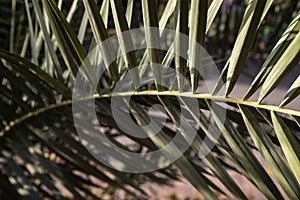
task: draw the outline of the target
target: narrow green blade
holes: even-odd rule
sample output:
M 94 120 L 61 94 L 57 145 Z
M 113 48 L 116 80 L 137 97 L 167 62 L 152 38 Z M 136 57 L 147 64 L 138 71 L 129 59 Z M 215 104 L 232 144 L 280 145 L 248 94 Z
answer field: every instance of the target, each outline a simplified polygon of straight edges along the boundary
M 226 96 L 229 95 L 238 79 L 241 72 L 243 68 L 249 52 L 251 48 L 256 35 L 256 32 L 259 27 L 261 22 L 272 3 L 272 0 L 263 1 L 257 0 L 252 0 L 249 4 L 243 18 L 242 24 L 233 49 L 231 54 L 229 66 L 227 74 Z
M 157 14 L 157 2 L 156 0 L 150 1 L 146 0 L 142 0 L 142 6 L 144 25 L 146 27 L 145 31 L 146 41 L 148 47 L 152 48 L 148 49 L 150 56 L 150 62 L 152 69 L 154 77 L 157 90 L 161 91 L 161 72 L 162 70 L 159 65 L 154 65 L 157 64 L 161 64 L 162 59 L 161 57 L 160 42 L 160 38 L 159 29 L 158 31 L 159 24 Z M 156 29 L 152 29 L 148 27 L 153 27 Z
M 273 143 L 262 127 L 259 124 L 256 118 L 257 118 L 247 107 L 243 105 L 239 105 L 240 110 L 246 126 L 250 135 L 259 151 L 263 157 L 266 161 L 272 172 L 290 199 L 298 199 L 300 196 L 300 188 L 299 184 L 290 170 L 286 164 L 286 162 L 278 152 Z
M 204 54 L 203 49 L 205 46 L 205 39 L 206 27 L 207 19 L 208 1 L 204 0 L 192 0 L 191 5 L 191 15 L 190 19 L 189 19 L 191 23 L 190 26 L 190 30 L 189 37 L 196 42 L 191 42 L 189 45 L 189 62 L 194 64 L 193 65 L 195 66 L 190 66 L 191 80 L 193 92 L 195 93 L 198 87 L 198 86 L 200 79 L 199 69 L 200 69 L 204 58 Z M 200 45 L 200 49 L 199 47 L 198 45 Z
M 274 48 L 272 50 L 266 61 L 264 63 L 259 73 L 255 78 L 248 90 L 244 98 L 245 99 L 247 99 L 256 92 L 259 88 L 266 80 L 266 79 L 278 61 L 283 55 L 283 54 L 286 50 L 291 44 L 300 29 L 300 11 L 297 15 L 289 25 L 287 29 L 284 32 Z
M 286 105 L 297 97 L 299 96 L 300 92 L 300 76 L 297 77 L 299 78 L 297 78 L 289 89 L 285 96 L 283 101 L 280 105 L 280 106 L 284 106 Z
M 284 52 L 279 59 L 272 69 L 272 70 L 268 75 L 265 82 L 263 84 L 259 94 L 258 102 L 261 102 L 267 95 L 273 91 L 273 90 L 285 77 L 298 63 L 300 60 L 300 34 L 299 31 L 297 35 L 294 39 L 289 46 Z
M 300 182 L 300 172 L 299 168 L 300 164 L 300 145 L 298 141 L 293 134 L 292 134 L 287 126 L 278 114 L 274 112 L 271 112 L 272 121 L 274 126 L 275 132 L 285 155 L 290 166 L 299 184 Z

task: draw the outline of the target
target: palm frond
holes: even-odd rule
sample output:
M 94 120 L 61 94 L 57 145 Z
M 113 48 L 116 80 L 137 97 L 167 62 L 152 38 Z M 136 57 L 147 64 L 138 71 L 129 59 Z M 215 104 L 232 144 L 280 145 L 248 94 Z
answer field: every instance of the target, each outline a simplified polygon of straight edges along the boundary
M 0 121 L 0 159 L 1 173 L 0 194 L 15 198 L 92 199 L 101 198 L 112 189 L 119 188 L 134 197 L 143 198 L 147 195 L 139 185 L 148 180 L 163 184 L 178 177 L 173 169 L 177 168 L 206 199 L 217 199 L 219 194 L 233 196 L 239 199 L 248 198 L 242 187 L 231 175 L 230 170 L 242 175 L 266 197 L 272 199 L 300 199 L 300 175 L 298 169 L 300 165 L 300 111 L 292 108 L 289 103 L 296 100 L 299 95 L 299 76 L 286 91 L 279 106 L 263 102 L 298 65 L 300 60 L 300 21 L 299 4 L 292 11 L 285 3 L 278 5 L 272 1 L 251 0 L 242 5 L 229 5 L 224 1 L 214 0 L 210 5 L 208 1 L 191 0 L 191 5 L 182 0 L 158 1 L 142 0 L 141 5 L 135 1 L 105 0 L 100 4 L 93 0 L 76 1 L 26 0 L 22 3 L 14 0 L 1 3 L 1 8 L 11 16 L 10 20 L 0 20 L 1 25 L 0 76 Z M 79 101 L 95 100 L 95 106 L 101 129 L 98 133 L 106 137 L 121 149 L 138 153 L 154 151 L 166 147 L 170 140 L 178 135 L 183 143 L 187 143 L 195 132 L 194 140 L 181 156 L 181 149 L 174 145 L 164 149 L 168 158 L 180 156 L 172 165 L 155 172 L 134 175 L 115 170 L 98 161 L 81 142 L 76 130 L 72 113 L 72 85 L 79 70 L 84 70 L 92 84 L 98 83 L 96 93 Z M 165 53 L 160 48 L 164 33 L 146 28 L 145 37 L 140 43 L 149 48 L 131 51 L 136 41 L 132 35 L 118 38 L 118 45 L 106 42 L 115 31 L 118 35 L 139 23 L 146 27 L 166 28 L 170 26 L 215 54 L 219 53 L 225 61 L 217 64 L 223 70 L 217 78 L 214 91 L 198 93 L 204 82 L 196 70 L 206 59 L 203 52 L 197 50 L 195 43 L 186 44 L 178 37 L 174 37 Z M 147 138 L 137 138 L 129 134 L 132 130 L 124 124 L 126 131 L 115 121 L 112 109 L 117 110 L 118 115 L 127 116 L 127 106 L 112 107 L 113 96 L 130 97 L 130 115 L 124 123 L 133 120 L 135 124 L 142 126 L 149 124 L 151 118 L 156 128 L 163 118 L 152 113 L 152 105 L 159 104 L 165 111 L 165 123 L 159 133 Z M 268 38 L 271 52 L 261 65 L 258 74 L 254 77 L 243 98 L 235 97 L 234 89 L 239 89 L 240 79 L 253 52 L 257 51 L 261 38 Z M 108 68 L 99 81 L 93 80 L 94 62 L 86 62 L 87 58 L 98 44 L 104 56 L 95 55 L 91 60 L 103 61 Z M 287 30 L 269 29 L 268 17 L 272 10 L 277 14 L 277 9 L 282 10 L 279 21 L 286 24 Z M 142 79 L 148 72 L 148 63 L 152 68 L 154 87 L 146 84 L 139 88 Z M 133 83 L 138 90 L 113 92 L 120 80 L 129 85 Z M 20 24 L 22 20 L 16 20 L 16 9 L 22 7 L 20 16 L 28 20 L 28 24 Z M 176 69 L 165 76 L 157 64 Z M 160 84 L 170 78 L 174 87 L 164 89 Z M 122 143 L 126 139 L 134 142 L 133 146 Z M 186 93 L 186 78 L 192 84 Z M 190 101 L 196 102 L 198 108 L 188 106 Z M 249 99 L 256 93 L 260 94 L 257 100 Z M 151 135 L 155 130 L 150 127 L 146 132 Z M 214 176 L 221 184 L 210 181 Z M 186 59 L 173 53 L 186 54 Z M 135 9 L 137 3 L 141 7 L 138 13 Z M 206 152 L 210 143 L 216 144 Z M 126 71 L 130 71 L 130 78 L 126 78 Z M 135 19 L 139 13 L 143 20 Z M 288 12 L 293 19 L 285 18 Z M 191 67 L 189 62 L 197 63 Z

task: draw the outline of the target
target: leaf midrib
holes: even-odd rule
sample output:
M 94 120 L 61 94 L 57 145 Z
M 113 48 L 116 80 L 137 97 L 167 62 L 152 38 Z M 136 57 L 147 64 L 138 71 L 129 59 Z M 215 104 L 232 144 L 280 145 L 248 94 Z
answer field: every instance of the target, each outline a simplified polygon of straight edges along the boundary
M 227 97 L 223 96 L 219 96 L 208 94 L 194 94 L 190 92 L 168 91 L 159 92 L 159 91 L 154 90 L 152 91 L 143 91 L 135 92 L 131 91 L 127 92 L 112 93 L 101 95 L 96 94 L 92 96 L 77 99 L 76 102 L 84 101 L 94 99 L 110 98 L 113 96 L 172 96 L 188 97 L 192 98 L 210 100 L 218 102 L 232 103 L 237 104 L 249 106 L 258 109 L 264 109 L 270 111 L 278 112 L 283 114 L 287 114 L 292 116 L 296 116 L 300 117 L 300 111 L 290 109 L 272 105 L 260 104 L 258 102 L 236 98 Z M 5 128 L 0 131 L 0 137 L 4 136 L 8 132 L 14 127 L 38 115 L 49 111 L 55 109 L 65 106 L 71 105 L 73 101 L 71 100 L 67 100 L 65 101 L 47 106 L 28 113 L 8 123 Z

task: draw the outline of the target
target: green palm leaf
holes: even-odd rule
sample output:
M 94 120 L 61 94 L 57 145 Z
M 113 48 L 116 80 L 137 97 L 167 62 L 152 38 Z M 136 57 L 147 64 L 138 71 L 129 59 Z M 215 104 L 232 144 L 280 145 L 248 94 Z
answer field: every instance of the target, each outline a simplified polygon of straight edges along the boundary
M 96 0 L 73 1 L 27 0 L 23 3 L 14 0 L 1 2 L 0 10 L 7 13 L 9 20 L 0 20 L 1 28 L 0 49 L 0 164 L 1 170 L 0 199 L 7 190 L 6 198 L 57 199 L 91 199 L 104 198 L 118 188 L 133 198 L 148 198 L 141 184 L 147 181 L 167 184 L 172 180 L 179 180 L 175 168 L 194 186 L 205 199 L 217 199 L 219 194 L 240 199 L 250 198 L 238 181 L 230 174 L 231 170 L 243 176 L 268 199 L 300 199 L 300 176 L 299 172 L 300 138 L 300 111 L 288 106 L 290 101 L 296 101 L 299 96 L 299 76 L 287 90 L 280 106 L 262 102 L 299 64 L 300 56 L 299 12 L 296 3 L 294 10 L 272 1 L 251 0 L 239 6 L 221 1 L 192 0 L 190 4 L 182 0 L 156 1 L 148 0 L 136 1 L 104 0 L 100 6 Z M 83 102 L 95 98 L 95 106 L 101 129 L 98 133 L 105 136 L 121 149 L 137 153 L 154 151 L 165 146 L 179 133 L 183 143 L 189 141 L 192 133 L 197 133 L 191 144 L 181 156 L 180 148 L 173 145 L 166 149 L 166 156 L 173 158 L 180 154 L 179 158 L 171 165 L 157 171 L 143 174 L 130 174 L 110 168 L 94 158 L 81 142 L 76 130 L 72 113 L 72 87 L 78 71 L 82 68 L 88 75 L 89 81 L 97 84 L 98 93 L 77 101 Z M 170 48 L 164 52 L 159 48 L 164 38 L 162 32 L 147 29 L 142 44 L 153 48 L 130 51 L 136 42 L 132 35 L 117 38 L 120 46 L 108 43 L 101 47 L 103 61 L 107 67 L 98 84 L 93 78 L 93 65 L 85 60 L 95 47 L 115 33 L 119 34 L 141 25 L 145 27 L 172 28 L 188 37 L 215 54 L 221 53 L 225 62 L 217 63 L 222 69 L 213 92 L 198 92 L 205 83 L 196 69 L 205 62 L 204 52 L 197 50 L 195 43 L 185 44 L 180 37 L 174 37 L 170 43 Z M 165 123 L 159 133 L 147 138 L 134 137 L 120 127 L 113 116 L 112 109 L 116 109 L 119 115 L 125 116 L 127 108 L 123 106 L 111 108 L 113 96 L 130 97 L 130 115 L 124 123 L 132 120 L 139 125 L 145 125 L 154 118 L 154 126 L 147 129 L 147 134 L 152 134 L 160 121 L 165 119 Z M 268 48 L 273 49 L 263 63 L 257 75 L 251 78 L 252 83 L 248 88 L 244 98 L 236 97 L 233 88 L 240 89 L 239 79 L 244 75 L 247 63 L 264 38 L 272 41 L 265 44 L 277 44 Z M 136 86 L 137 91 L 120 91 L 112 93 L 120 80 Z M 139 88 L 147 71 L 148 64 L 152 67 L 154 87 L 146 84 Z M 267 27 L 272 11 L 280 17 L 280 29 Z M 150 107 L 158 103 L 165 111 L 165 117 L 157 116 Z M 202 148 L 208 149 L 207 142 L 215 143 L 205 157 L 199 157 Z M 163 74 L 156 64 L 175 69 L 173 73 Z M 173 76 L 171 88 L 163 88 L 160 84 Z M 196 101 L 199 108 L 187 106 L 189 101 Z M 249 99 L 255 92 L 259 92 L 258 101 Z M 124 144 L 123 140 L 131 140 L 135 145 Z M 222 186 L 212 181 L 211 176 L 220 181 Z M 130 69 L 130 79 L 123 78 Z M 284 23 L 289 24 L 285 31 L 281 28 Z M 232 44 L 232 52 L 228 53 L 230 40 Z M 284 18 L 287 12 L 294 19 Z M 173 52 L 186 55 L 187 60 Z M 185 78 L 192 84 L 188 89 Z M 226 95 L 219 95 L 224 88 Z M 118 59 L 113 59 L 116 54 L 120 55 Z M 240 12 L 244 6 L 246 12 Z M 178 132 L 173 128 L 180 127 Z M 283 12 L 279 16 L 278 9 Z M 82 128 L 86 124 L 78 124 Z

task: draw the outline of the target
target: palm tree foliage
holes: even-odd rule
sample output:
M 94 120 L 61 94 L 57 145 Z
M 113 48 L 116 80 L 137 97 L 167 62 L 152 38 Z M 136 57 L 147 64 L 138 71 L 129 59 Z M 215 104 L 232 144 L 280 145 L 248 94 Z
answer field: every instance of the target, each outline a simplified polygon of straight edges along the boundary
M 231 5 L 221 0 L 208 1 L 192 0 L 190 4 L 183 0 L 155 1 L 88 0 L 78 1 L 31 0 L 13 1 L 1 1 L 1 15 L 9 15 L 9 21 L 1 17 L 0 86 L 0 119 L 0 137 L 1 195 L 6 198 L 79 198 L 98 198 L 116 188 L 121 188 L 131 195 L 141 198 L 147 194 L 138 186 L 141 182 L 149 180 L 164 184 L 170 179 L 177 179 L 176 167 L 199 191 L 207 199 L 217 199 L 217 193 L 230 193 L 240 199 L 247 198 L 240 187 L 230 175 L 227 170 L 234 170 L 244 176 L 269 199 L 300 198 L 300 111 L 288 108 L 289 103 L 296 100 L 300 92 L 300 75 L 287 91 L 280 105 L 269 105 L 263 101 L 291 72 L 300 61 L 300 11 L 296 1 L 280 1 L 272 5 L 273 1 L 250 0 Z M 177 133 L 171 128 L 179 123 L 180 111 L 177 98 L 191 98 L 196 99 L 203 114 L 200 119 L 193 118 L 193 109 L 186 109 L 190 113 L 189 120 L 196 124 L 198 135 L 189 150 L 171 166 L 156 172 L 134 175 L 117 171 L 105 166 L 95 159 L 82 145 L 77 135 L 72 116 L 72 84 L 77 72 L 86 56 L 98 44 L 110 37 L 115 29 L 117 33 L 139 26 L 139 22 L 146 26 L 163 28 L 168 27 L 185 34 L 207 48 L 210 53 L 223 60 L 218 65 L 223 68 L 219 80 L 212 94 L 176 92 L 156 90 L 157 86 L 147 86 L 143 91 L 135 92 L 132 100 L 134 104 L 132 117 L 138 122 L 147 122 L 148 116 L 144 112 L 153 104 L 162 104 L 168 115 L 167 124 L 154 139 L 143 139 L 131 137 L 118 128 L 109 109 L 110 105 L 111 91 L 115 83 L 125 72 L 126 67 L 130 68 L 143 63 L 163 63 L 174 64 L 177 72 L 191 78 L 192 88 L 195 92 L 201 82 L 201 77 L 188 75 L 193 71 L 183 59 L 152 48 L 150 55 L 145 52 L 125 56 L 114 61 L 105 75 L 100 81 L 101 95 L 96 99 L 97 114 L 105 128 L 104 134 L 124 149 L 129 150 L 117 140 L 126 137 L 134 141 L 137 153 L 142 149 L 151 151 L 161 147 L 156 140 L 166 140 Z M 243 98 L 235 98 L 232 93 L 250 55 L 255 52 L 269 53 Z M 203 142 L 204 135 L 213 135 L 208 127 L 212 117 L 213 131 L 221 134 L 216 145 L 206 157 L 201 159 L 197 157 L 198 144 Z M 228 191 L 224 191 L 210 180 L 211 176 L 218 178 Z M 191 59 L 197 59 L 193 47 L 189 46 Z M 217 94 L 225 86 L 226 95 L 222 96 Z M 91 191 L 91 188 L 100 188 L 100 194 Z M 139 78 L 139 74 L 133 74 L 133 82 Z M 68 191 L 69 197 L 61 193 L 62 189 Z M 251 98 L 254 93 L 258 93 L 258 99 Z M 141 7 L 141 12 L 136 12 L 136 6 Z M 260 48 L 261 41 L 265 44 L 265 48 Z M 266 168 L 271 169 L 271 175 L 267 172 Z M 263 159 L 256 159 L 259 153 Z M 226 117 L 224 124 L 221 117 Z M 180 134 L 190 134 L 184 131 Z

